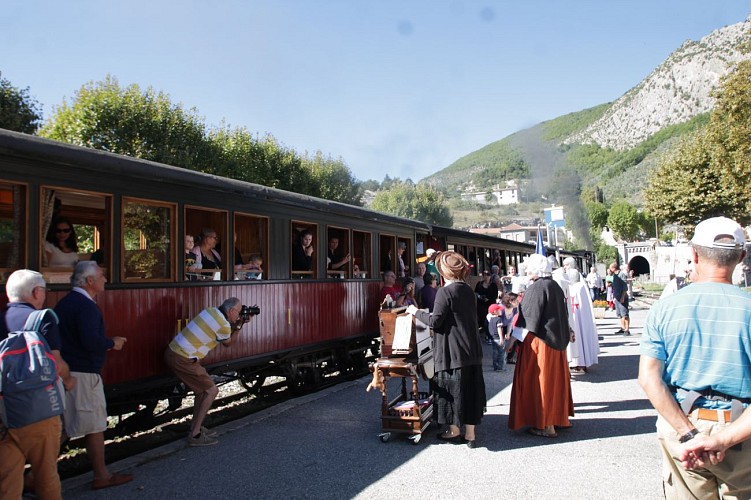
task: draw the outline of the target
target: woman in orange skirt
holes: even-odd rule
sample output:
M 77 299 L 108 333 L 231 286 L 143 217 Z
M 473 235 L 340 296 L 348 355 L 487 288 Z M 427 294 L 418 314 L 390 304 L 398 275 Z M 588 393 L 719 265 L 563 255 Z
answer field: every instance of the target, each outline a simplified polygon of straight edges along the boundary
M 521 302 L 516 327 L 520 328 L 524 338 L 514 374 L 508 427 L 515 430 L 524 427 L 530 427 L 529 432 L 535 435 L 546 437 L 557 437 L 555 426 L 570 427 L 569 417 L 574 415 L 566 348 L 573 335 L 569 327 L 565 297 L 560 286 L 550 278 L 551 265 L 543 255 L 534 254 L 524 261 L 531 281 Z

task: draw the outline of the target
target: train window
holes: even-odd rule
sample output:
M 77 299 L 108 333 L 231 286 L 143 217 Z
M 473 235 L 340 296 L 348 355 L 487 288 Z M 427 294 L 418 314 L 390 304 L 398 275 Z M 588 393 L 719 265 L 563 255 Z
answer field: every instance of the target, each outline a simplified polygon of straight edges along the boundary
M 268 249 L 269 222 L 268 218 L 236 213 L 234 219 L 234 265 L 235 279 L 244 280 L 253 280 L 268 279 L 268 270 L 271 264 Z
M 481 276 L 481 271 L 478 266 L 479 265 L 477 251 L 476 247 L 471 246 L 467 248 L 467 252 L 465 256 L 469 263 L 471 268 L 471 274 L 477 276 Z
M 373 277 L 372 273 L 371 234 L 354 230 L 352 232 L 352 261 L 353 277 L 364 279 L 369 277 Z
M 397 245 L 397 256 L 396 263 L 398 266 L 397 276 L 399 277 L 410 276 L 414 267 L 414 250 L 412 247 L 410 239 L 402 238 L 398 238 Z
M 0 182 L 0 283 L 4 283 L 10 273 L 15 270 L 26 266 L 26 253 L 25 249 L 26 243 L 27 212 L 26 189 L 24 185 Z
M 112 250 L 110 242 L 112 196 L 52 187 L 43 187 L 40 191 L 40 228 L 42 272 L 49 283 L 68 283 L 72 269 L 76 262 L 83 260 L 96 260 L 104 270 L 106 276 L 111 280 L 111 266 Z
M 317 277 L 317 271 L 318 255 L 315 250 L 319 247 L 317 240 L 317 224 L 296 221 L 292 221 L 291 226 L 291 279 L 309 279 Z
M 219 280 L 226 279 L 226 270 L 228 266 L 223 264 L 234 260 L 233 238 L 227 238 L 227 226 L 228 216 L 226 211 L 192 207 L 185 207 L 184 227 L 185 235 L 193 235 L 195 244 L 194 251 L 198 268 L 195 273 L 185 273 L 189 279 L 210 280 Z
M 329 227 L 327 237 L 327 277 L 340 279 L 349 278 L 351 275 L 351 259 L 352 257 L 350 249 L 350 230 L 344 229 Z
M 379 246 L 380 268 L 381 275 L 382 274 L 387 271 L 393 271 L 396 273 L 397 268 L 395 263 L 396 259 L 396 237 L 381 234 L 379 238 Z
M 122 249 L 123 253 L 122 276 L 123 281 L 144 280 L 164 281 L 173 279 L 172 250 L 171 244 L 174 238 L 175 205 L 150 201 L 123 198 L 122 219 Z

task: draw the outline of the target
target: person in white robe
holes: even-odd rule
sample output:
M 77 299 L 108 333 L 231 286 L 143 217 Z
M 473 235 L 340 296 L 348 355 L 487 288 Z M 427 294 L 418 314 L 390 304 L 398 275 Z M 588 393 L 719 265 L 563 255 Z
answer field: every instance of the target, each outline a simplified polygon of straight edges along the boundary
M 593 310 L 590 292 L 584 279 L 569 285 L 568 296 L 569 323 L 575 333 L 575 341 L 568 344 L 567 351 L 569 366 L 573 373 L 586 373 L 589 367 L 598 363 L 599 347 L 599 340 Z M 576 277 L 574 273 L 579 274 L 578 270 L 573 268 L 568 271 L 573 276 L 569 276 L 569 280 L 573 282 Z

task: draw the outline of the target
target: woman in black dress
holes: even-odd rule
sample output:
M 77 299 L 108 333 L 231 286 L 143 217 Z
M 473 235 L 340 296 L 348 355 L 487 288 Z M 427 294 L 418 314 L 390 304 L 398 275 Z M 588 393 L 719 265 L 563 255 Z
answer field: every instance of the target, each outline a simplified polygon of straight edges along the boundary
M 486 404 L 485 386 L 482 370 L 482 346 L 478 334 L 475 292 L 464 280 L 470 269 L 469 264 L 464 257 L 455 252 L 449 251 L 440 254 L 436 261 L 438 271 L 445 280 L 445 285 L 436 292 L 433 314 L 410 306 L 406 311 L 415 315 L 433 329 L 434 356 L 436 372 L 431 384 L 434 395 L 436 420 L 440 424 L 448 424 L 448 429 L 438 435 L 439 439 L 458 443 L 465 441 L 470 448 L 474 448 L 476 440 L 475 427 L 480 423 Z M 464 425 L 464 440 L 460 433 Z

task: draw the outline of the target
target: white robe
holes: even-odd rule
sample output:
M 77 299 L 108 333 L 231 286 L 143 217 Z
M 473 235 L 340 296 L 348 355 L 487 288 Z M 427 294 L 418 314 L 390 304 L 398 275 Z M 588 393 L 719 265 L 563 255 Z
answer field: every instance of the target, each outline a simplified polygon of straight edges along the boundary
M 599 347 L 599 340 L 595 322 L 590 294 L 587 285 L 583 280 L 569 286 L 569 297 L 568 304 L 570 325 L 575 333 L 575 342 L 568 344 L 567 353 L 570 366 L 575 367 L 588 367 L 598 363 Z

